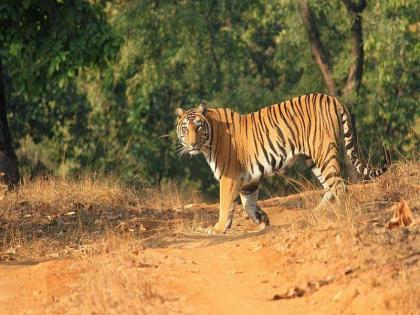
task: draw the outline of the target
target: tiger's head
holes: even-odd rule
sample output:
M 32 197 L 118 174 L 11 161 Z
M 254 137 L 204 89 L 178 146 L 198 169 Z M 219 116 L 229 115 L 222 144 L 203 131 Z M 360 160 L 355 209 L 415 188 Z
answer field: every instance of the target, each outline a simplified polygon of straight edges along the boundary
M 186 153 L 193 155 L 199 154 L 204 149 L 208 148 L 210 144 L 211 129 L 208 119 L 206 118 L 208 111 L 205 103 L 200 103 L 197 108 L 184 111 L 183 109 L 179 108 L 176 109 L 177 119 L 177 132 L 178 138 L 181 144 L 179 155 Z

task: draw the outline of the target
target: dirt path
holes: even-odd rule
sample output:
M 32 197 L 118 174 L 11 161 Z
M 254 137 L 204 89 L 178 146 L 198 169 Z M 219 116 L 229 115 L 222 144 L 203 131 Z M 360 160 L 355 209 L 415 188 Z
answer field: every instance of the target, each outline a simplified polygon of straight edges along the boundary
M 42 314 L 46 312 L 49 305 L 53 303 L 60 297 L 68 293 L 75 284 L 77 284 L 78 276 L 77 270 L 80 270 L 82 263 L 69 260 L 59 260 L 37 263 L 33 262 L 13 265 L 4 265 L 0 266 L 0 314 Z
M 273 313 L 281 311 L 278 304 L 270 300 L 278 291 L 278 285 L 282 280 L 282 272 L 278 263 L 282 258 L 270 250 L 265 250 L 262 244 L 257 238 L 273 232 L 278 226 L 274 216 L 273 226 L 261 232 L 236 235 L 216 236 L 190 235 L 185 238 L 181 238 L 168 248 L 147 249 L 139 254 L 139 259 L 145 262 L 144 266 L 158 266 L 158 268 L 144 268 L 145 272 L 163 280 L 162 283 L 178 296 L 182 304 L 181 312 L 190 313 L 213 314 L 248 314 Z M 66 295 L 77 285 L 80 266 L 77 260 L 59 260 L 32 264 L 8 265 L 0 266 L 0 314 L 40 314 L 48 310 L 48 305 Z
M 362 255 L 363 248 L 346 248 L 346 243 L 340 240 L 338 230 L 311 231 L 300 234 L 295 226 L 302 215 L 302 210 L 273 207 L 266 209 L 273 225 L 263 231 L 235 233 L 221 236 L 185 235 L 176 237 L 169 246 L 162 248 L 149 248 L 135 253 L 133 260 L 138 262 L 137 266 L 156 283 L 153 289 L 157 292 L 165 292 L 165 299 L 176 302 L 170 312 L 188 314 L 307 314 L 350 313 L 363 314 L 368 312 L 381 313 L 416 313 L 420 308 L 412 309 L 413 301 L 420 292 L 418 284 L 420 280 L 417 260 L 408 267 L 396 263 L 384 264 L 378 259 L 371 264 L 362 262 L 369 258 Z M 80 275 L 83 271 L 83 259 L 49 261 L 33 265 L 0 265 L 0 314 L 43 314 L 47 312 L 56 313 L 50 306 L 73 292 L 81 284 Z M 313 281 L 318 288 L 304 292 L 302 297 L 287 299 L 278 299 L 286 292 L 298 286 L 304 289 L 308 281 Z

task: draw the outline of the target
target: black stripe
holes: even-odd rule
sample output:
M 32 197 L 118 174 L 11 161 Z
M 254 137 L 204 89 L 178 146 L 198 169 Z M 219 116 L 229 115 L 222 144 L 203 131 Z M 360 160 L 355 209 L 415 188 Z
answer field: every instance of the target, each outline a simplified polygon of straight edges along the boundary
M 270 155 L 271 161 L 270 163 L 272 167 L 273 171 L 274 170 L 277 162 L 275 158 L 271 153 Z
M 265 159 L 267 163 L 270 163 L 267 150 L 266 150 L 264 146 L 260 147 L 262 148 Z
M 259 111 L 255 114 L 258 114 L 258 120 L 260 121 L 261 125 L 261 127 L 258 126 L 258 123 L 256 119 L 254 119 L 254 121 L 257 131 L 258 136 L 259 134 L 259 139 L 261 143 L 261 148 L 263 152 L 265 158 L 268 164 L 269 162 L 269 160 L 267 151 L 265 147 L 265 143 L 263 137 L 263 131 L 260 130 L 265 128 L 263 128 L 263 123 L 261 119 L 261 111 Z
M 278 169 L 281 169 L 283 166 L 284 160 L 282 156 L 280 158 L 279 165 Z
M 267 137 L 268 143 L 272 151 L 277 155 L 278 155 L 277 151 L 276 151 L 274 146 L 269 136 L 267 134 Z
M 326 113 L 327 123 L 328 127 L 331 129 L 335 136 L 336 133 L 334 127 L 334 125 L 331 111 L 330 110 L 330 100 L 329 96 L 326 96 L 326 101 L 325 99 L 326 106 L 325 104 L 326 109 Z
M 244 186 L 240 188 L 240 193 L 246 195 L 252 194 L 254 192 L 258 189 L 258 184 L 250 184 L 245 186 Z
M 304 150 L 305 148 L 305 132 L 307 128 L 304 116 L 303 108 L 301 100 L 301 97 L 299 97 L 298 100 L 298 105 L 296 109 L 297 111 L 298 117 L 300 118 L 303 129 L 301 127 L 301 131 L 300 133 L 302 137 L 302 146 Z
M 311 133 L 312 123 L 312 119 L 310 119 L 310 108 L 309 101 L 310 99 L 308 95 L 305 100 L 305 106 L 307 113 L 308 122 L 308 126 L 306 136 L 307 139 L 306 139 L 308 150 L 309 156 L 312 157 L 312 153 L 310 137 Z
M 325 178 L 325 182 L 329 179 L 333 177 L 337 177 L 336 174 L 337 173 L 332 172 L 328 174 Z
M 250 157 L 250 161 L 249 161 L 251 169 L 251 173 L 255 172 L 254 171 L 254 168 L 252 159 Z M 254 153 L 254 157 L 256 160 L 256 156 Z
M 283 133 L 281 129 L 280 122 L 278 121 L 277 112 L 281 110 L 279 105 L 278 104 L 274 110 L 274 114 L 275 122 L 278 134 L 283 144 L 285 143 L 285 139 Z
M 295 105 L 291 99 L 290 104 L 291 104 L 290 108 L 290 112 L 293 111 L 294 116 L 291 115 L 293 114 L 289 114 L 289 109 L 288 111 L 286 111 L 289 115 L 290 119 L 295 127 L 296 127 L 296 137 L 295 141 L 297 145 L 299 153 L 300 152 L 302 152 L 301 148 L 300 133 L 301 135 L 300 129 L 297 124 L 296 121 L 295 117 L 297 117 L 297 115 L 295 111 Z
M 293 142 L 290 141 L 290 139 L 288 139 L 289 141 L 292 153 L 294 156 L 295 152 L 293 151 L 295 151 L 295 147 L 293 143 Z
M 277 140 L 276 143 L 278 147 L 279 151 L 280 150 L 284 157 L 288 154 L 287 153 L 285 149 L 282 144 L 280 144 Z
M 235 129 L 234 114 L 235 114 L 234 111 L 231 110 L 231 114 L 232 126 L 232 133 L 235 134 Z
M 269 121 L 272 128 L 273 129 L 275 129 L 275 125 L 274 124 L 272 110 L 273 106 L 270 106 L 267 111 L 267 115 L 268 121 Z
M 263 176 L 264 176 L 264 172 L 265 170 L 263 165 L 259 162 L 257 158 L 256 157 L 256 161 L 259 169 L 262 175 Z
M 212 156 L 213 142 L 213 134 L 212 125 L 211 127 L 210 123 L 208 123 L 210 134 L 211 135 L 210 138 L 210 144 L 209 153 L 210 161 L 212 160 Z
M 248 117 L 246 116 L 244 116 L 245 122 L 245 134 L 247 138 L 248 136 Z
M 287 128 L 289 129 L 293 139 L 294 137 L 295 139 L 295 135 L 291 127 L 288 123 L 286 119 L 281 111 L 279 111 L 280 116 L 284 122 Z M 290 142 L 290 139 L 289 140 Z
M 256 128 L 252 128 L 254 124 L 254 113 L 252 113 L 251 116 L 251 122 L 252 124 L 251 129 L 253 137 L 252 136 L 254 144 L 256 151 L 257 155 L 259 155 L 258 144 L 257 146 L 255 131 Z
M 228 119 L 227 110 L 228 109 L 224 108 L 223 109 L 225 115 L 226 123 L 227 128 L 230 134 L 230 125 Z
M 267 132 L 267 129 L 262 119 L 262 111 L 260 111 L 262 110 L 258 111 L 258 118 L 261 126 L 264 132 Z
M 323 164 L 321 168 L 321 172 L 323 172 L 331 161 L 336 159 L 338 157 L 334 154 L 328 158 L 329 159 L 324 162 L 323 163 Z

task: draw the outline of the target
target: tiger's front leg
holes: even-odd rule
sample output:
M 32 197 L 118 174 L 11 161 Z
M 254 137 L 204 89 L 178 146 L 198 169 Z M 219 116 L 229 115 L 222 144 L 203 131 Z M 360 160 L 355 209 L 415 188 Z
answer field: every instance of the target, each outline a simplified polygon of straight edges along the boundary
M 220 198 L 219 219 L 216 225 L 210 230 L 211 234 L 220 234 L 225 233 L 227 229 L 229 229 L 232 223 L 233 217 L 234 207 L 235 205 L 234 200 L 238 197 L 239 193 L 239 181 L 226 177 L 222 176 L 220 180 Z

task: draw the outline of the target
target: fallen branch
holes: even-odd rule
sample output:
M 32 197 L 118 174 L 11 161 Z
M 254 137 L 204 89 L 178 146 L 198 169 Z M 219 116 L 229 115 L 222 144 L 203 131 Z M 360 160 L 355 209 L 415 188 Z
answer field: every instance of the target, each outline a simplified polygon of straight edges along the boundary
M 318 291 L 320 287 L 327 285 L 331 283 L 335 280 L 335 276 L 329 276 L 324 279 L 318 280 L 311 280 L 307 282 L 305 286 L 301 287 L 302 286 L 296 286 L 292 288 L 281 294 L 275 294 L 272 298 L 273 301 L 277 300 L 286 299 L 291 299 L 300 297 L 312 294 L 317 291 Z

